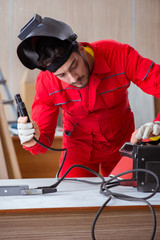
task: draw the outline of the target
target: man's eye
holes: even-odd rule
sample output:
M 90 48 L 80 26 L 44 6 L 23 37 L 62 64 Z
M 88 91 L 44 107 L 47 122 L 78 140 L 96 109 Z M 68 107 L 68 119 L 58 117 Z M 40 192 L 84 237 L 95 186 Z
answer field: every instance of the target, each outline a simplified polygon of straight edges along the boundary
M 66 74 L 62 74 L 57 77 L 62 78 L 65 76 L 65 75 Z
M 77 67 L 78 63 L 76 62 L 72 65 L 71 69 L 75 69 Z

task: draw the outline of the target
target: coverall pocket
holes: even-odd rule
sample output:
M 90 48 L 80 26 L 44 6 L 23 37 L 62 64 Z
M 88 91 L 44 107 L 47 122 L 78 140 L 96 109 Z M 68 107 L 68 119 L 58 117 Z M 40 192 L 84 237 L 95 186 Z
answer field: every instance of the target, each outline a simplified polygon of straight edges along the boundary
M 129 86 L 129 82 L 125 76 L 124 72 L 123 74 L 119 74 L 111 76 L 107 78 L 103 79 L 99 89 L 99 94 L 107 108 L 112 108 L 119 105 L 123 102 L 124 102 L 124 99 L 127 99 L 127 89 Z
M 102 134 L 108 142 L 111 142 L 116 140 L 117 138 L 117 141 L 122 141 L 126 138 L 129 138 L 132 133 L 134 130 L 134 117 L 132 112 L 128 109 L 125 114 L 117 114 L 117 116 L 111 116 L 107 119 L 105 119 L 99 120 L 99 126 Z
M 99 120 L 99 125 L 101 133 L 105 138 L 107 141 L 108 142 L 112 142 L 110 141 L 114 140 L 120 136 L 121 136 L 121 124 L 118 120 L 117 123 L 115 119 L 102 119 L 104 120 Z
M 79 124 L 77 123 L 72 123 L 67 119 L 66 121 L 66 118 L 63 122 L 63 124 L 64 134 L 69 137 L 73 134 L 75 127 Z
M 75 116 L 76 116 L 84 112 L 84 110 L 82 106 L 82 99 L 78 89 L 76 89 L 71 87 L 69 88 L 68 88 L 57 91 L 52 92 L 50 95 L 51 100 L 55 103 L 55 106 L 61 107 L 64 111 L 69 113 Z

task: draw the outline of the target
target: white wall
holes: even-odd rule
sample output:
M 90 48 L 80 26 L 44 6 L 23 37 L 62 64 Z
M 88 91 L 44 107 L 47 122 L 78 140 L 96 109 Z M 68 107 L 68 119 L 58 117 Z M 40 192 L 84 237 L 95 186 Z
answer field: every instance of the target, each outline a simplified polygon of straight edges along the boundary
M 127 43 L 136 48 L 143 56 L 151 59 L 156 62 L 159 62 L 160 50 L 160 33 L 159 29 L 160 23 L 160 0 L 76 0 L 0 0 L 0 27 L 1 31 L 0 38 L 0 66 L 7 81 L 12 95 L 20 91 L 20 83 L 25 70 L 24 66 L 20 62 L 17 57 L 16 51 L 19 41 L 17 35 L 22 26 L 36 13 L 40 14 L 44 17 L 46 16 L 65 21 L 72 26 L 73 30 L 79 35 L 79 41 L 89 41 L 89 42 L 101 39 L 113 39 L 125 43 Z M 130 94 L 129 95 L 130 102 L 135 115 L 136 123 L 136 127 L 137 127 L 146 122 L 153 120 L 154 116 L 154 98 L 145 94 L 135 87 L 131 86 L 129 90 Z M 33 80 L 37 79 L 33 70 Z
M 135 117 L 135 126 L 136 130 L 138 128 L 145 123 L 151 121 L 153 121 L 155 112 L 154 109 L 154 97 L 146 94 L 139 88 L 133 84 L 132 83 L 129 89 L 129 98 L 131 107 Z

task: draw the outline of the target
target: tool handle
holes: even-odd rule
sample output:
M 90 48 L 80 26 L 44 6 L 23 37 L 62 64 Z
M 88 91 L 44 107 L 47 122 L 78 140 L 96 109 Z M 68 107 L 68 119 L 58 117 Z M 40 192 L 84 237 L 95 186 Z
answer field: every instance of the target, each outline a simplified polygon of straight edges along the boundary
M 18 114 L 23 117 L 26 116 L 28 117 L 28 121 L 26 122 L 30 122 L 30 119 L 25 105 L 21 98 L 20 94 L 16 94 L 15 97 L 15 102 L 16 100 Z

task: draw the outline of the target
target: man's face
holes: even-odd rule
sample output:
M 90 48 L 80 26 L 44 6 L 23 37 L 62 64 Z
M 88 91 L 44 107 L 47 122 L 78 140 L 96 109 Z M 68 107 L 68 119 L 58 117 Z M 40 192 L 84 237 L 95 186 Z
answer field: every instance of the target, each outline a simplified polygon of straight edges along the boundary
M 79 88 L 83 88 L 84 87 L 88 84 L 90 72 L 88 63 L 86 59 L 83 54 L 83 50 L 84 49 L 80 50 L 80 54 L 76 52 L 73 52 L 69 58 L 54 74 L 56 76 L 61 80 L 71 85 Z

